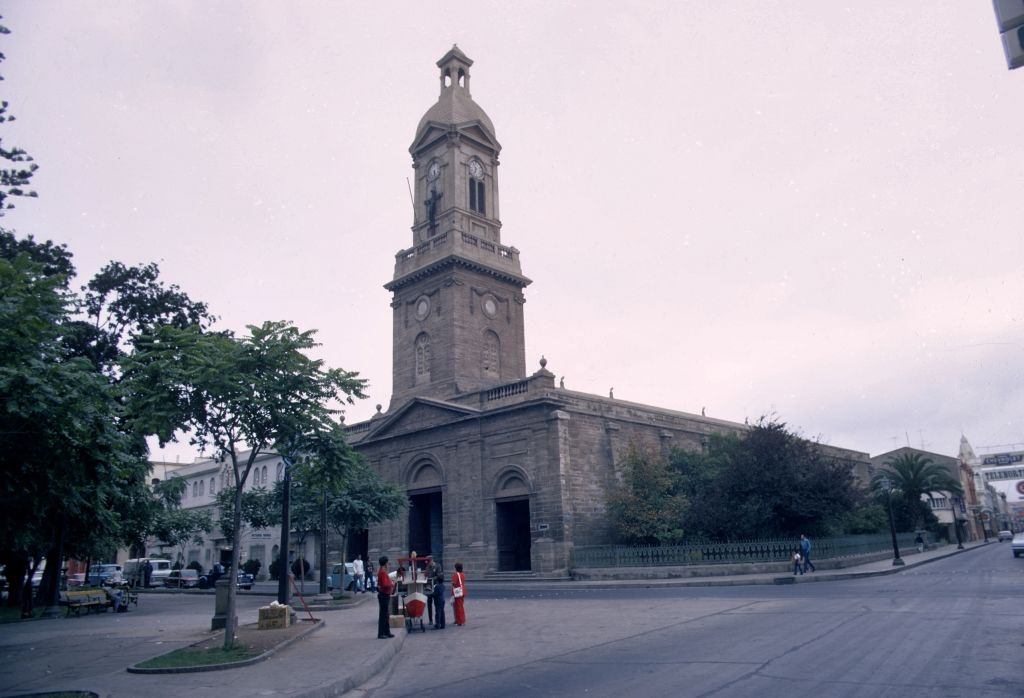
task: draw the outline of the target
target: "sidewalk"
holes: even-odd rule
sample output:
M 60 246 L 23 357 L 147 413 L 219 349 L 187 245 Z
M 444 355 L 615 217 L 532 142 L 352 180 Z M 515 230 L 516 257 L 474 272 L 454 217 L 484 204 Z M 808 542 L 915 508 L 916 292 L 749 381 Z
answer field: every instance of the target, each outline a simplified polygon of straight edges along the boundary
M 263 662 L 235 669 L 188 674 L 140 675 L 125 671 L 97 675 L 61 676 L 47 690 L 91 690 L 102 696 L 160 696 L 186 693 L 190 696 L 275 695 L 313 697 L 341 695 L 359 686 L 387 668 L 406 640 L 406 631 L 396 629 L 394 639 L 377 640 L 374 635 L 377 606 L 375 593 L 357 596 L 359 603 L 347 608 L 313 613 L 325 621 L 323 627 Z M 718 586 L 807 583 L 844 580 L 891 574 L 980 547 L 985 543 L 969 543 L 962 551 L 951 545 L 925 552 L 906 555 L 904 567 L 892 567 L 891 558 L 847 568 L 811 573 L 796 577 L 791 574 L 763 573 L 703 578 L 558 582 L 487 583 L 477 582 L 481 587 L 543 590 L 556 589 Z M 183 645 L 190 639 L 183 634 L 180 638 L 167 638 L 169 646 L 179 639 Z

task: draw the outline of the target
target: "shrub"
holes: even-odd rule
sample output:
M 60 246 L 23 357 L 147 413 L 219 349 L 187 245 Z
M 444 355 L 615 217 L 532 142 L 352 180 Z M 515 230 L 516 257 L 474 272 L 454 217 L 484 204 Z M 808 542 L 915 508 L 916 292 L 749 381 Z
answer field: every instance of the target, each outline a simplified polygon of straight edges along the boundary
M 271 580 L 278 580 L 281 565 L 280 558 L 272 560 L 268 567 L 268 572 Z
M 242 570 L 245 572 L 254 576 L 258 575 L 262 565 L 261 561 L 259 559 L 251 558 L 242 563 Z
M 198 561 L 194 560 L 187 565 L 187 568 L 195 570 L 200 576 L 203 572 L 202 564 Z
M 292 564 L 291 569 L 296 578 L 308 579 L 307 575 L 309 574 L 311 567 L 309 563 L 303 558 L 297 558 Z

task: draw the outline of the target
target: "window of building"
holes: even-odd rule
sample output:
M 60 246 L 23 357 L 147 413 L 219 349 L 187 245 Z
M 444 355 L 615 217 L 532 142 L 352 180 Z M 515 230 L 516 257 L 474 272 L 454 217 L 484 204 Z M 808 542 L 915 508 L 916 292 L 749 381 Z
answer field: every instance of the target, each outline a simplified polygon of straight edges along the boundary
M 283 478 L 283 463 L 278 463 L 276 470 L 276 480 L 280 482 Z
M 211 496 L 215 494 L 216 490 L 215 489 L 215 485 L 216 481 L 215 478 L 211 477 L 209 483 L 209 491 L 211 495 Z
M 193 482 L 192 485 L 192 496 L 197 498 L 198 494 L 198 482 Z
M 266 485 L 268 476 L 268 470 L 266 466 L 263 466 L 261 473 L 261 484 Z
M 431 357 L 430 342 L 429 335 L 422 333 L 416 337 L 414 346 L 415 350 L 415 374 L 417 379 L 429 379 Z
M 488 329 L 484 335 L 484 339 L 482 349 L 482 359 L 481 366 L 483 376 L 487 378 L 497 378 L 500 374 L 500 341 L 496 333 Z
M 199 484 L 199 496 L 204 496 L 205 494 L 205 481 L 201 480 L 198 484 Z
M 470 209 L 482 215 L 485 215 L 485 185 L 483 179 L 469 178 L 469 199 Z

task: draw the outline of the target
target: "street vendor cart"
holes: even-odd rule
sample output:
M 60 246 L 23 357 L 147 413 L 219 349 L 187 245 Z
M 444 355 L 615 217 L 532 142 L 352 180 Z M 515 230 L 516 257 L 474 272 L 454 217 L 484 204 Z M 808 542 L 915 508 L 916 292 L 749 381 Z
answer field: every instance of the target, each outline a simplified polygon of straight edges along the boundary
M 410 632 L 418 626 L 421 632 L 425 632 L 425 626 L 423 618 L 427 603 L 427 595 L 432 592 L 432 586 L 433 580 L 428 579 L 428 569 L 431 563 L 431 556 L 418 557 L 414 554 L 407 558 L 398 558 L 399 572 L 396 578 L 402 613 L 405 617 L 406 631 Z

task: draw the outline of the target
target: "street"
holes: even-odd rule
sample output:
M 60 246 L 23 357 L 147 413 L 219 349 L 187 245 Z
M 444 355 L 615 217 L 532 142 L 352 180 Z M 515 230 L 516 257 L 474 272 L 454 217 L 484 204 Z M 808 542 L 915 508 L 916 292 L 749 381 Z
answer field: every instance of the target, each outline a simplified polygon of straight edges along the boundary
M 830 583 L 777 586 L 501 592 L 470 586 L 467 627 L 410 636 L 390 671 L 361 687 L 366 698 L 405 696 L 639 695 L 730 696 L 812 695 L 817 696 L 1024 696 L 1024 561 L 1013 559 L 1007 544 L 995 544 L 895 575 Z

